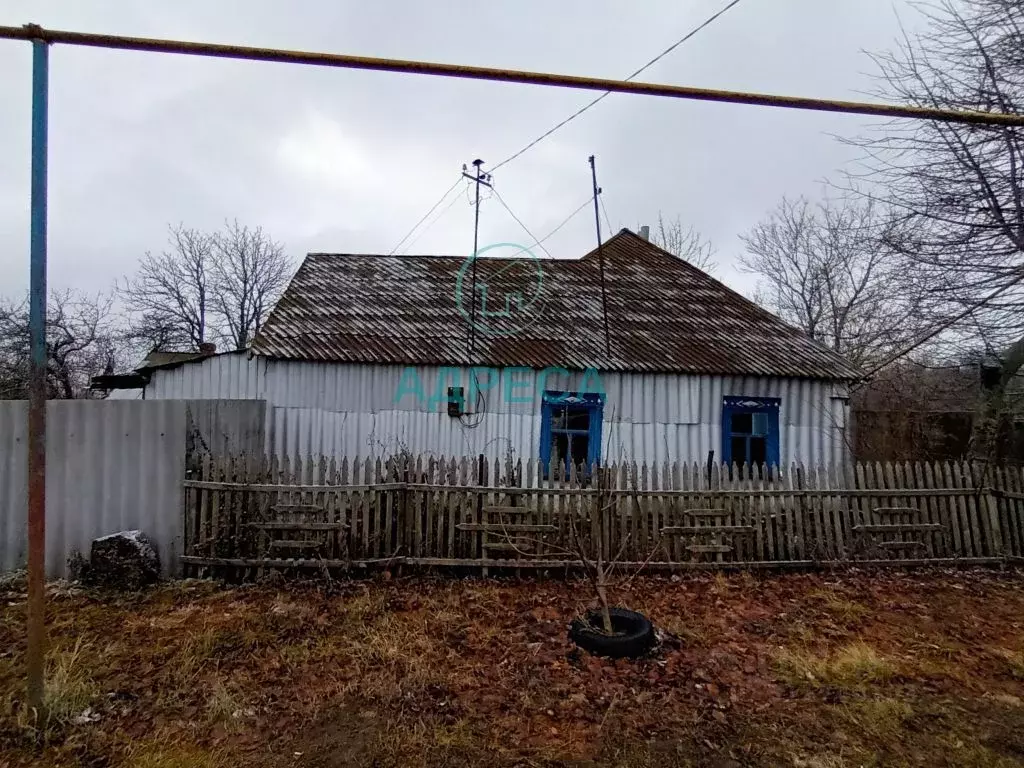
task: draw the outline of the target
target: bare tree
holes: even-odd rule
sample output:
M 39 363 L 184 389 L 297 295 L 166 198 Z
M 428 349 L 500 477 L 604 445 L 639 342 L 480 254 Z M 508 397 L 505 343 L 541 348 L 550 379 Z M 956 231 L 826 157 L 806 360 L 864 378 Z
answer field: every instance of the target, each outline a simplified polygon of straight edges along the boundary
M 885 244 L 893 224 L 873 201 L 841 198 L 812 203 L 803 197 L 793 200 L 784 198 L 772 213 L 742 238 L 747 252 L 738 258 L 742 268 L 760 278 L 758 301 L 787 321 L 859 365 L 876 360 L 914 337 L 921 327 L 918 317 L 918 291 L 905 274 L 901 274 L 901 257 Z
M 546 558 L 560 556 L 581 569 L 590 581 L 601 618 L 602 630 L 610 636 L 614 632 L 609 593 L 617 588 L 624 588 L 637 577 L 664 547 L 659 541 L 651 546 L 645 559 L 629 577 L 622 573 L 616 578 L 616 571 L 623 568 L 622 557 L 633 540 L 631 532 L 615 531 L 616 508 L 620 502 L 614 495 L 616 471 L 595 464 L 591 466 L 570 464 L 567 473 L 564 461 L 556 459 L 548 468 L 551 480 L 577 486 L 585 479 L 597 490 L 592 505 L 581 504 L 579 508 L 565 510 L 568 538 L 563 544 L 519 532 L 523 527 L 504 519 L 503 514 L 495 526 L 495 533 L 502 535 L 510 548 L 522 558 Z M 636 491 L 638 484 L 634 466 L 627 483 Z M 617 535 L 622 537 L 616 552 L 609 550 Z
M 280 245 L 258 228 L 252 228 L 230 221 L 222 232 L 206 233 L 180 225 L 169 227 L 169 248 L 159 254 L 147 253 L 142 259 L 137 274 L 122 285 L 120 293 L 130 317 L 129 336 L 149 349 L 196 350 L 205 342 L 223 342 L 233 349 L 243 349 L 247 347 L 287 282 L 291 267 Z
M 234 349 L 245 349 L 255 335 L 287 283 L 291 269 L 282 245 L 271 238 L 260 227 L 250 228 L 240 224 L 236 221 L 227 223 L 225 230 L 212 236 L 213 253 L 212 270 L 214 281 L 214 305 L 219 316 L 225 325 L 225 336 Z
M 208 338 L 211 309 L 211 268 L 213 241 L 212 236 L 180 225 L 169 227 L 169 249 L 157 254 L 147 252 L 141 261 L 136 275 L 124 282 L 120 294 L 130 318 L 129 335 L 152 349 L 198 349 Z
M 60 291 L 51 293 L 47 309 L 47 396 L 52 399 L 67 399 L 87 397 L 92 376 L 104 373 L 112 373 L 122 361 L 118 341 L 120 330 L 115 324 L 112 311 L 113 297 L 103 295 L 92 297 L 70 291 Z M 28 300 L 0 302 L 0 397 L 7 399 L 22 399 L 28 396 L 29 339 Z
M 678 216 L 673 220 L 667 222 L 659 211 L 657 225 L 652 234 L 652 241 L 661 248 L 686 261 L 705 272 L 712 273 L 717 266 L 714 256 L 713 244 L 706 240 L 692 226 L 684 225 Z
M 868 136 L 848 141 L 866 151 L 857 177 L 872 182 L 872 193 L 881 195 L 902 218 L 901 236 L 892 242 L 908 258 L 913 275 L 927 287 L 925 310 L 938 322 L 967 313 L 957 326 L 999 355 L 1024 332 L 1024 129 L 1006 126 L 968 125 L 930 121 L 894 121 L 875 126 Z M 921 33 L 905 33 L 894 51 L 873 56 L 880 70 L 878 94 L 887 99 L 920 106 L 1020 114 L 1024 98 L 1024 7 L 1018 0 L 939 0 L 915 5 L 926 25 Z
M 852 175 L 857 182 L 865 178 L 902 218 L 899 236 L 891 241 L 908 259 L 910 273 L 927 288 L 922 310 L 955 338 L 983 346 L 998 361 L 1001 369 L 994 386 L 985 391 L 974 425 L 972 452 L 978 456 L 994 456 L 994 434 L 1007 409 L 1006 388 L 1024 361 L 1024 129 L 1009 126 L 967 125 L 929 121 L 893 121 L 876 126 L 868 136 L 848 141 L 866 151 L 861 168 Z M 905 32 L 896 49 L 873 57 L 879 69 L 879 96 L 918 106 L 1020 114 L 1024 99 L 1024 6 L 1017 0 L 938 0 L 915 5 L 924 23 L 923 31 L 912 35 Z

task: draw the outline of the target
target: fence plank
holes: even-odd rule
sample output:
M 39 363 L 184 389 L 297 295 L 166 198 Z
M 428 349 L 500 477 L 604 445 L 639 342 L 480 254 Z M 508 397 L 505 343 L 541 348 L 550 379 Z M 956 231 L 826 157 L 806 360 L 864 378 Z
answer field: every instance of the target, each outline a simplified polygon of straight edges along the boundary
M 786 525 L 787 543 L 786 556 L 792 560 L 805 560 L 803 549 L 803 519 L 801 498 L 791 494 L 785 498 L 786 514 Z M 785 489 L 792 492 L 798 486 L 797 467 L 796 463 L 791 463 L 785 475 Z
M 1024 467 L 1007 467 L 1007 474 L 1012 480 L 1009 487 L 1010 492 L 1018 495 L 1016 499 L 1006 499 L 1017 536 L 1017 553 L 1018 557 L 1024 557 L 1024 498 L 1020 497 L 1024 484 Z
M 978 491 L 979 513 L 984 521 L 990 537 L 990 556 L 1005 556 L 1005 543 L 1003 539 L 994 497 L 991 492 L 994 481 L 994 474 L 998 467 L 987 463 L 984 468 L 976 464 L 968 464 L 974 484 Z
M 974 552 L 970 528 L 962 513 L 955 497 L 948 497 L 947 502 L 952 528 L 956 534 L 957 542 L 955 556 L 962 557 Z M 944 487 L 953 488 L 958 487 L 950 462 L 945 462 L 940 465 L 942 473 Z
M 1014 468 L 1008 467 L 1000 470 L 997 488 L 1001 493 L 997 497 L 997 502 L 1003 527 L 1004 533 L 1009 538 L 1008 551 L 1013 556 L 1020 557 L 1024 552 L 1019 522 L 1016 513 L 1017 501 L 1003 494 L 1008 493 L 1015 493 L 1016 484 L 1014 479 L 1018 472 Z
M 991 532 L 983 515 L 979 496 L 977 492 L 963 498 L 963 500 L 971 527 L 977 554 L 981 556 L 995 556 L 994 544 L 991 539 Z M 961 486 L 965 488 L 973 488 L 972 476 L 969 465 L 965 462 L 957 462 L 956 469 L 960 479 Z
M 444 531 L 444 519 L 438 507 L 432 503 L 432 491 L 428 490 L 408 489 L 405 493 L 406 503 L 418 514 L 422 514 L 425 528 L 425 556 L 443 557 L 445 544 Z M 410 459 L 409 478 L 414 481 L 430 483 L 432 475 L 431 469 L 435 462 L 434 457 L 417 456 L 413 463 Z M 389 545 L 388 550 L 394 551 Z
M 926 533 L 923 537 L 927 544 L 926 551 L 928 557 L 935 557 L 940 556 L 942 547 L 943 527 L 935 508 L 934 497 L 926 495 L 916 496 L 917 503 L 922 512 L 921 518 L 923 523 L 938 526 L 932 533 Z M 927 465 L 923 462 L 908 463 L 908 472 L 912 472 L 915 485 L 920 490 L 930 489 L 931 485 L 927 477 L 926 471 Z
M 935 501 L 940 515 L 940 522 L 944 525 L 946 545 L 951 556 L 963 556 L 964 549 L 958 517 L 952 503 L 952 497 L 936 497 Z M 934 478 L 935 486 L 949 488 L 951 480 L 947 476 L 941 463 L 937 462 L 928 463 L 929 474 Z
M 822 541 L 820 546 L 823 547 L 822 560 L 833 560 L 837 559 L 836 550 L 836 526 L 829 509 L 828 498 L 825 492 L 827 484 L 822 476 L 824 472 L 823 468 L 818 465 L 812 465 L 807 471 L 807 488 L 813 492 L 810 496 L 812 502 L 811 506 L 814 511 L 816 525 L 820 526 L 819 537 Z
M 896 489 L 901 488 L 897 482 L 893 465 L 889 463 L 876 463 L 877 474 L 881 481 L 881 487 L 885 489 Z M 891 557 L 898 559 L 905 556 L 906 552 L 899 549 L 885 546 L 893 541 L 887 535 L 883 535 L 882 540 L 879 545 L 885 551 L 889 552 Z M 875 509 L 895 509 L 906 505 L 906 499 L 901 502 L 900 497 L 888 496 L 884 496 L 884 508 L 881 504 Z M 898 523 L 903 521 L 904 516 L 898 512 L 894 517 L 889 515 L 889 521 Z M 887 522 L 883 518 L 880 522 Z
M 689 561 L 695 566 L 725 566 L 731 563 L 801 563 L 847 559 L 921 562 L 944 559 L 989 560 L 1024 552 L 1024 484 L 1020 469 L 959 463 L 879 463 L 851 466 L 773 467 L 621 462 L 601 467 L 567 469 L 556 460 L 546 470 L 534 459 L 516 462 L 400 456 L 387 459 L 334 460 L 319 456 L 272 458 L 241 454 L 191 459 L 184 506 L 185 554 L 199 558 L 190 567 L 209 567 L 213 561 L 266 559 L 272 556 L 270 545 L 292 548 L 299 559 L 315 555 L 331 561 L 382 562 L 398 555 L 406 562 L 456 562 L 494 568 L 487 544 L 506 545 L 500 560 L 516 568 L 541 558 L 565 558 L 574 524 L 604 558 L 619 554 L 628 562 L 650 562 L 664 568 Z
M 906 496 L 903 501 L 903 505 L 909 510 L 897 516 L 893 521 L 911 526 L 922 523 L 920 508 L 913 496 Z M 892 472 L 895 478 L 894 488 L 902 490 L 909 489 L 903 463 L 897 462 L 893 464 Z M 910 556 L 919 557 L 923 548 L 919 546 L 908 546 L 900 550 L 905 558 Z M 915 534 L 910 536 L 903 535 L 898 538 L 902 541 L 920 541 L 919 535 Z
M 995 498 L 991 491 L 995 481 L 995 472 L 1000 468 L 989 463 L 983 468 L 975 464 L 971 465 L 972 478 L 976 478 L 975 486 L 980 490 L 981 496 L 979 500 L 979 512 L 983 515 L 992 537 L 992 556 L 1006 556 L 1006 545 L 1002 535 L 1002 529 L 999 522 L 998 510 Z
M 1019 557 L 1024 556 L 1024 537 L 1022 533 L 1021 520 L 1017 513 L 1019 501 L 1007 496 L 1001 496 L 997 498 L 1001 516 L 1004 521 L 1004 529 L 1011 540 L 1007 550 L 1014 556 Z M 1009 493 L 1016 493 L 1018 486 L 1017 480 L 1020 470 L 1016 468 L 1008 467 L 1000 471 L 1000 477 L 999 490 Z
M 993 554 L 993 549 L 990 545 L 990 532 L 981 513 L 982 507 L 976 489 L 975 493 L 964 498 L 967 514 L 976 537 L 975 541 L 979 552 L 989 556 Z M 975 488 L 970 467 L 967 462 L 957 462 L 956 467 L 963 488 Z
M 212 555 L 215 551 L 217 543 L 223 536 L 221 514 L 222 490 L 213 490 L 212 495 L 210 513 L 210 535 L 207 549 Z M 213 462 L 213 481 L 218 482 L 224 482 L 226 457 L 216 457 Z
M 847 556 L 848 540 L 850 533 L 850 526 L 849 511 L 843 499 L 830 493 L 827 497 L 831 520 L 835 530 L 835 560 L 845 560 Z M 823 481 L 826 488 L 830 491 L 841 486 L 842 478 L 837 465 L 829 465 L 824 472 Z
M 981 530 L 978 525 L 977 515 L 973 504 L 969 502 L 967 497 L 963 497 L 963 503 L 959 506 L 959 510 L 965 531 L 969 530 L 972 546 L 976 552 L 980 554 L 984 551 L 984 544 Z M 970 487 L 969 480 L 963 472 L 963 468 L 960 462 L 955 461 L 951 463 L 954 488 L 965 489 Z
M 865 524 L 871 522 L 870 507 L 870 503 L 864 496 L 857 496 L 854 500 L 856 504 L 856 513 L 853 519 L 855 524 Z M 859 461 L 856 465 L 854 473 L 854 486 L 858 489 L 864 489 L 867 483 L 864 464 Z M 863 554 L 860 550 L 864 544 L 858 537 L 851 548 L 852 557 L 859 557 Z
M 774 497 L 767 497 L 762 495 L 758 502 L 758 521 L 757 525 L 758 535 L 761 541 L 760 560 L 770 560 L 776 558 L 775 529 L 773 517 L 775 513 L 775 502 Z M 773 465 L 766 474 L 763 472 L 757 483 L 758 491 L 773 487 L 774 479 L 778 477 L 778 467 Z

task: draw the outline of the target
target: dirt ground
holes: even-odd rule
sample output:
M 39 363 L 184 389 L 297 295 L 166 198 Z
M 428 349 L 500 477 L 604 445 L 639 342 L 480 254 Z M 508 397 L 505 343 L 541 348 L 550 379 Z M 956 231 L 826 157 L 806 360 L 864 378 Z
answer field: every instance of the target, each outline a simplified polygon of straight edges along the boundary
M 0 766 L 138 766 L 146 768 L 389 766 L 792 766 L 796 768 L 859 766 L 1024 766 L 1024 573 L 1009 571 L 847 572 L 829 574 L 696 576 L 637 579 L 615 602 L 648 613 L 662 634 L 661 646 L 648 659 L 612 662 L 581 653 L 567 640 L 567 624 L 588 602 L 585 582 L 392 579 L 302 586 L 277 584 L 231 587 L 200 581 L 179 582 L 126 597 L 55 584 L 50 589 L 49 718 L 36 720 L 23 707 L 25 593 L 23 582 L 0 584 Z

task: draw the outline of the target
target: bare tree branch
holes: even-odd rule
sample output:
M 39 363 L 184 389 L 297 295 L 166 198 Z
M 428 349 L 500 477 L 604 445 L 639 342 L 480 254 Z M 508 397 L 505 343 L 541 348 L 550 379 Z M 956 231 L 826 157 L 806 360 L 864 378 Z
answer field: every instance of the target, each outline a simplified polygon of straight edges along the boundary
M 937 322 L 953 317 L 999 287 L 1012 286 L 995 300 L 986 301 L 953 331 L 971 336 L 982 329 L 995 348 L 1005 349 L 1024 334 L 1024 130 L 1015 127 L 948 125 L 929 121 L 894 121 L 875 126 L 868 136 L 846 140 L 865 153 L 851 180 L 869 180 L 872 189 L 900 216 L 901 224 L 890 243 L 908 259 L 908 273 L 926 289 L 921 309 Z M 1024 100 L 1024 6 L 1017 0 L 939 0 L 915 5 L 926 25 L 921 33 L 905 33 L 894 51 L 872 56 L 879 69 L 877 94 L 884 98 L 914 105 L 1020 113 Z
M 112 373 L 122 362 L 119 343 L 120 329 L 116 326 L 112 312 L 113 297 L 108 295 L 88 296 L 68 290 L 52 292 L 48 300 L 47 313 L 47 396 L 52 399 L 67 399 L 87 397 L 92 376 L 104 373 Z M 14 302 L 0 299 L 0 399 L 25 399 L 28 394 L 29 341 L 28 300 Z
M 903 258 L 886 243 L 895 227 L 889 215 L 870 199 L 827 198 L 815 204 L 802 197 L 794 200 L 784 198 L 772 213 L 742 238 L 747 252 L 738 258 L 742 268 L 761 279 L 756 299 L 784 319 L 857 364 L 865 364 L 885 355 L 918 335 L 922 326 L 920 315 L 920 291 L 902 271 Z
M 214 305 L 226 328 L 226 341 L 235 349 L 245 349 L 257 332 L 290 278 L 291 267 L 281 245 L 263 232 L 261 227 L 251 228 L 241 225 L 236 221 L 226 223 L 225 230 L 212 236 L 213 255 L 212 265 Z
M 703 238 L 693 227 L 684 225 L 678 216 L 673 220 L 667 222 L 659 211 L 656 229 L 652 232 L 652 241 L 661 248 L 686 261 L 705 272 L 712 273 L 717 266 L 714 249 L 711 243 Z
M 207 340 L 211 301 L 210 270 L 212 251 L 211 236 L 180 225 L 169 227 L 169 249 L 157 254 L 147 252 L 141 259 L 137 273 L 120 287 L 120 296 L 130 317 L 129 336 L 154 349 L 196 350 Z
M 288 281 L 291 268 L 282 246 L 257 227 L 251 228 L 234 221 L 226 223 L 224 231 L 210 234 L 179 225 L 169 227 L 169 248 L 159 254 L 147 253 L 141 261 L 137 274 L 122 285 L 120 294 L 130 317 L 129 337 L 142 342 L 150 349 L 173 350 L 195 350 L 207 342 L 222 342 L 232 349 L 246 349 Z

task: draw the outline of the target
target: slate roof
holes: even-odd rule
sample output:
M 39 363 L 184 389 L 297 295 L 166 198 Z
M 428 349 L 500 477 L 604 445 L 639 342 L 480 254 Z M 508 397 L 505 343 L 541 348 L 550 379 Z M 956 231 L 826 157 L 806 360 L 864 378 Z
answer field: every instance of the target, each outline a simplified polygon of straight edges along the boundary
M 626 229 L 603 243 L 611 351 L 606 349 L 601 294 L 600 261 L 596 250 L 577 260 L 481 257 L 476 260 L 477 305 L 471 306 L 472 263 L 461 256 L 387 256 L 311 253 L 305 260 L 251 346 L 254 353 L 275 358 L 358 363 L 370 363 L 595 368 L 599 370 L 852 379 L 860 374 L 848 361 L 694 267 Z

